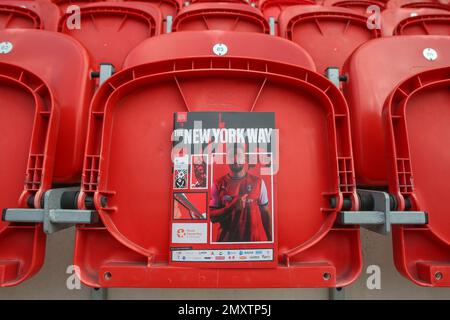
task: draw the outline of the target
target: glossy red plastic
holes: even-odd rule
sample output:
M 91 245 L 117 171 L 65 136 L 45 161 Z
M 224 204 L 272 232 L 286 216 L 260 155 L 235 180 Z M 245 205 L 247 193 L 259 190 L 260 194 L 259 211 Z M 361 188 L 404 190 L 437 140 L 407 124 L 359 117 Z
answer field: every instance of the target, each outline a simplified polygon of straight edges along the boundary
M 80 8 L 81 20 L 81 28 L 77 29 L 70 29 L 67 25 L 67 21 L 72 14 L 66 14 L 61 17 L 58 28 L 59 32 L 69 35 L 79 41 L 88 51 L 92 57 L 94 65 L 98 66 L 101 63 L 108 63 L 113 64 L 116 70 L 120 69 L 127 54 L 137 45 L 145 39 L 159 34 L 161 26 L 161 14 L 158 8 L 152 4 L 132 2 L 103 2 L 83 6 Z
M 314 62 L 305 50 L 284 39 L 278 38 L 274 41 L 271 36 L 252 33 L 242 33 L 236 34 L 232 32 L 214 31 L 202 32 L 186 31 L 186 33 L 175 33 L 168 35 L 162 35 L 157 38 L 152 38 L 145 41 L 140 47 L 144 47 L 145 49 L 139 50 L 135 49 L 128 55 L 125 61 L 125 67 L 132 67 L 143 63 L 141 61 L 151 62 L 195 56 L 196 57 L 211 57 L 213 44 L 221 41 L 225 41 L 236 45 L 229 47 L 230 53 L 235 56 L 240 56 L 245 58 L 249 58 L 257 56 L 267 60 L 272 59 L 286 63 L 299 65 L 311 70 L 315 70 Z M 246 42 L 259 44 L 264 43 L 270 44 L 274 43 L 278 49 L 275 55 L 272 47 L 259 45 L 247 46 L 239 45 Z M 182 46 L 180 51 L 180 44 L 185 38 L 197 45 Z
M 14 50 L 9 54 L 2 55 L 2 62 L 17 64 L 39 75 L 48 82 L 56 99 L 57 99 L 60 112 L 59 116 L 61 125 L 58 131 L 58 139 L 65 142 L 58 144 L 54 161 L 55 165 L 53 182 L 59 184 L 76 183 L 80 180 L 87 124 L 87 118 L 90 100 L 93 94 L 93 87 L 90 78 L 90 63 L 89 56 L 81 45 L 69 37 L 51 32 L 41 32 L 41 30 L 14 30 L 1 32 L 1 41 L 8 41 L 14 44 Z M 52 41 L 57 42 L 52 45 Z M 53 68 L 48 68 L 49 64 Z
M 184 3 L 188 2 L 189 4 L 200 3 L 218 3 L 222 2 L 231 3 L 239 3 L 250 4 L 250 1 L 246 0 L 193 0 L 187 1 L 179 0 L 183 3 Z
M 403 20 L 397 27 L 394 32 L 395 35 L 431 35 L 443 35 L 450 36 L 450 11 L 449 14 L 437 15 L 426 16 L 418 17 L 413 17 Z
M 352 127 L 353 147 L 357 184 L 364 186 L 388 186 L 388 181 L 385 146 L 382 121 L 382 108 L 386 99 L 393 89 L 403 80 L 421 71 L 429 69 L 447 66 L 450 64 L 450 38 L 443 36 L 398 36 L 373 40 L 360 47 L 352 56 L 344 67 L 343 73 L 347 75 L 349 80 L 343 84 L 344 93 L 349 105 Z M 423 51 L 428 48 L 435 50 L 438 55 L 436 60 L 430 61 L 425 58 Z M 392 63 L 392 61 L 401 61 L 401 63 Z
M 443 1 L 442 2 L 438 0 L 415 0 L 417 1 L 411 0 L 391 0 L 388 4 L 389 9 L 390 8 L 411 8 L 420 9 L 418 8 L 438 9 L 443 10 L 450 11 L 450 4 Z
M 0 196 L 0 208 L 27 208 L 30 204 L 39 209 L 44 192 L 49 189 L 54 181 L 65 182 L 75 182 L 80 179 L 82 154 L 86 134 L 89 94 L 88 56 L 84 49 L 74 40 L 56 33 L 39 30 L 12 29 L 0 31 L 0 42 L 9 42 L 12 50 L 3 54 L 0 66 L 0 89 L 2 98 L 0 123 L 2 153 L 0 171 L 0 178 L 4 186 Z M 27 224 L 0 222 L 0 286 L 11 286 L 16 285 L 30 277 L 39 270 L 43 262 L 45 250 L 45 238 L 40 224 Z
M 406 277 L 418 285 L 438 287 L 450 287 L 450 216 L 445 202 L 450 190 L 449 184 L 450 172 L 448 164 L 450 160 L 450 153 L 446 146 L 450 136 L 449 126 L 450 116 L 449 104 L 450 98 L 450 68 L 447 62 L 447 67 L 420 72 L 401 82 L 392 92 L 386 101 L 384 109 L 384 118 L 386 129 L 387 152 L 390 166 L 389 175 L 390 192 L 396 196 L 401 210 L 406 207 L 406 199 L 410 204 L 410 210 L 419 210 L 428 212 L 428 224 L 422 227 L 406 226 L 397 226 L 393 231 L 394 258 L 397 269 Z
M 386 9 L 382 14 L 382 32 L 384 36 L 399 35 L 450 35 L 450 12 L 444 10 L 430 9 L 418 9 L 396 8 L 394 9 Z
M 131 52 L 122 71 L 112 77 L 100 88 L 93 101 L 79 208 L 83 207 L 85 197 L 92 196 L 103 222 L 93 226 L 84 225 L 77 228 L 74 263 L 80 267 L 80 278 L 87 285 L 97 287 L 189 287 L 197 288 L 272 287 L 331 287 L 347 285 L 357 277 L 361 269 L 361 252 L 358 227 L 334 227 L 336 215 L 342 206 L 344 197 L 349 197 L 357 209 L 353 170 L 348 111 L 344 98 L 338 89 L 324 77 L 314 72 L 312 60 L 303 49 L 285 40 L 267 35 L 216 31 L 174 33 L 146 40 Z M 171 160 L 170 156 L 173 113 L 179 111 L 205 111 L 275 111 L 276 125 L 284 135 L 280 140 L 280 164 L 277 177 L 278 191 L 278 232 L 279 262 L 277 268 L 243 269 L 175 267 L 168 264 Z M 217 42 L 228 46 L 228 54 L 221 57 L 214 55 L 212 49 Z M 335 207 L 330 204 L 330 197 L 337 199 Z
M 215 30 L 253 32 L 266 33 L 270 33 L 270 28 L 268 22 L 258 9 L 252 7 L 247 4 L 217 2 L 219 3 L 199 3 L 190 5 L 181 9 L 173 22 L 172 31 L 184 31 Z
M 327 67 L 336 67 L 341 68 L 345 61 L 352 53 L 356 49 L 362 44 L 370 40 L 381 36 L 380 30 L 376 29 L 371 30 L 367 28 L 367 17 L 356 14 L 351 10 L 337 7 L 311 6 L 294 6 L 284 10 L 280 16 L 279 22 L 280 36 L 292 41 L 303 47 L 312 57 L 316 65 L 318 72 L 324 73 Z
M 140 0 L 142 1 L 136 0 L 123 0 L 129 2 L 137 1 L 143 3 L 149 3 L 154 5 L 158 7 L 162 14 L 163 18 L 170 16 L 174 17 L 178 12 L 182 5 L 182 2 L 177 0 Z
M 313 0 L 261 0 L 258 7 L 262 12 L 266 18 L 272 17 L 277 19 L 282 11 L 286 8 L 291 6 L 302 5 L 314 5 L 317 3 Z
M 56 30 L 56 26 L 59 14 L 59 10 L 58 7 L 50 2 L 44 1 L 19 1 L 14 0 L 6 1 L 0 1 L 0 29 L 17 28 L 45 29 L 53 31 Z
M 379 7 L 381 12 L 386 9 L 388 0 L 325 0 L 324 3 L 325 6 L 333 6 L 351 9 L 355 12 L 362 15 L 370 15 L 374 13 L 371 11 L 367 12 L 369 6 L 374 6 L 374 5 Z
M 65 14 L 67 10 L 71 5 L 75 5 L 80 7 L 85 5 L 102 2 L 104 2 L 107 0 L 46 0 L 52 2 L 57 5 L 60 9 L 61 14 Z

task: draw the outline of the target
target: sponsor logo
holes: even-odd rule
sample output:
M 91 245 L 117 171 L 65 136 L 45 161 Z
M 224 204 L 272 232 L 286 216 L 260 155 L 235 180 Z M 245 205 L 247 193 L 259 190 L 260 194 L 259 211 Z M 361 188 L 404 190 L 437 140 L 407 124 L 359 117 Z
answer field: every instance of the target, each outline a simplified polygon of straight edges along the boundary
M 177 235 L 179 238 L 183 238 L 185 235 L 185 230 L 181 228 L 179 229 L 177 229 Z
M 172 243 L 207 243 L 207 224 L 199 223 L 196 224 L 192 223 L 173 223 L 172 226 L 173 227 L 172 232 Z M 199 255 L 198 250 L 195 254 Z M 200 251 L 206 251 L 205 249 Z
M 186 122 L 187 120 L 187 112 L 178 112 L 177 115 L 177 122 Z

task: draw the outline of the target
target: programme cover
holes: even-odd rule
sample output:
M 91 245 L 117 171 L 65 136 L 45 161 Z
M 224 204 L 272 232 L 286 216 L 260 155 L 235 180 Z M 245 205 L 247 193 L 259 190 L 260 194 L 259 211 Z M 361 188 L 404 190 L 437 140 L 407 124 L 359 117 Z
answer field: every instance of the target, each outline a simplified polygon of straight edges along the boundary
M 174 265 L 203 267 L 239 267 L 275 267 L 277 250 L 276 243 L 276 179 L 278 152 L 278 138 L 273 112 L 180 112 L 174 114 L 174 122 L 172 158 L 173 172 L 171 216 L 170 263 Z

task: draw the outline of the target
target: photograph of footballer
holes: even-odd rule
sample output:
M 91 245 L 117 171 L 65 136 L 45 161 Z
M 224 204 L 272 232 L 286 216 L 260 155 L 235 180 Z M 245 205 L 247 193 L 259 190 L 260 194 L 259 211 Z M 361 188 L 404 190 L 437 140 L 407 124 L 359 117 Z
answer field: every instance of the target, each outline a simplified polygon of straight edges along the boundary
M 191 189 L 207 189 L 208 170 L 207 161 L 204 160 L 209 156 L 201 154 L 203 155 L 192 155 L 191 166 Z
M 269 178 L 269 183 L 266 183 L 257 170 L 251 170 L 248 162 L 244 144 L 234 144 L 227 151 L 225 164 L 217 164 L 213 163 L 214 169 L 212 170 L 213 178 L 210 189 L 210 198 L 209 205 L 210 219 L 213 226 L 213 241 L 218 242 L 268 242 L 272 241 L 272 226 L 273 220 L 271 207 L 269 202 L 272 185 Z M 216 174 L 218 171 L 223 171 L 220 175 Z M 221 165 L 223 170 L 217 170 Z

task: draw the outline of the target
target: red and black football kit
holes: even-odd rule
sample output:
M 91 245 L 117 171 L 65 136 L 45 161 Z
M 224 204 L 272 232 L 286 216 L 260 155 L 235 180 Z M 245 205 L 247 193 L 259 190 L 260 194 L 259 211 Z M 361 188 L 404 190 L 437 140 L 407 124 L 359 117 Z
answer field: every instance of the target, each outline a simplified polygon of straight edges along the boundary
M 213 185 L 211 189 L 211 199 L 209 205 L 212 208 L 223 208 L 237 197 L 241 197 L 247 195 L 245 207 L 240 210 L 236 209 L 230 209 L 231 211 L 218 218 L 216 222 L 220 223 L 220 227 L 217 242 L 244 242 L 267 241 L 269 240 L 265 231 L 261 216 L 260 206 L 264 206 L 268 204 L 268 196 L 267 189 L 263 180 L 259 177 L 249 174 L 241 178 L 236 178 L 228 174 L 219 178 Z

